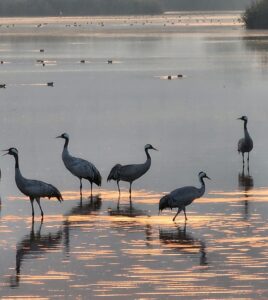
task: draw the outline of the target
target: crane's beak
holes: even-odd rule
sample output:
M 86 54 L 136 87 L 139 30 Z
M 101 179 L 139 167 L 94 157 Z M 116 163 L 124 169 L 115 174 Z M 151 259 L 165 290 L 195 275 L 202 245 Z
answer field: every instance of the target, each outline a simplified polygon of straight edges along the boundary
M 240 118 L 237 118 L 237 120 L 243 120 L 241 116 Z
M 205 178 L 209 179 L 210 180 L 212 179 L 206 175 Z
M 54 137 L 57 138 L 63 138 L 60 136 L 56 136 L 58 137 Z
M 8 151 L 10 150 L 6 149 L 8 150 L 1 150 L 2 152 L 6 152 L 6 153 L 1 156 L 4 156 L 6 155 L 9 154 Z
M 155 148 L 152 146 L 152 149 L 156 151 L 160 151 L 159 150 Z

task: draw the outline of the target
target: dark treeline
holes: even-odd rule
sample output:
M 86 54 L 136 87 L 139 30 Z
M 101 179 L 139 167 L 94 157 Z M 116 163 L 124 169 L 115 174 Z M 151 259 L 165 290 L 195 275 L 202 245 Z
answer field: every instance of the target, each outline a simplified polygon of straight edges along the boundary
M 243 18 L 246 26 L 249 29 L 268 29 L 268 0 L 259 0 L 261 1 L 254 2 L 246 11 Z
M 224 10 L 245 9 L 246 7 L 252 0 L 0 0 L 0 16 L 56 16 L 61 15 L 65 16 L 76 15 L 110 15 L 115 14 L 119 15 L 134 14 L 157 14 L 172 10 Z

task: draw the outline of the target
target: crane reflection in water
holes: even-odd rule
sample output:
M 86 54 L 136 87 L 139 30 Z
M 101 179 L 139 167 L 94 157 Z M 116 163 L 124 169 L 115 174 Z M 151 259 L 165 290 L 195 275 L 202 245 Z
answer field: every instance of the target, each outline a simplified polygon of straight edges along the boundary
M 245 217 L 247 220 L 249 213 L 249 202 L 247 198 L 251 197 L 250 196 L 249 191 L 253 189 L 254 185 L 254 180 L 252 176 L 250 173 L 249 165 L 247 166 L 247 170 L 245 174 L 244 166 L 243 164 L 242 172 L 239 172 L 238 177 L 238 186 L 241 191 L 244 191 L 244 198 L 245 196 L 244 205 L 244 211 Z
M 19 287 L 21 271 L 22 267 L 22 263 L 28 259 L 39 259 L 43 257 L 47 253 L 52 250 L 60 249 L 61 245 L 62 237 L 63 233 L 62 229 L 61 229 L 54 233 L 50 232 L 46 234 L 42 234 L 41 231 L 43 223 L 42 220 L 39 226 L 38 230 L 35 230 L 35 222 L 33 221 L 31 225 L 31 229 L 29 234 L 24 237 L 17 245 L 16 256 L 16 275 L 12 275 L 10 279 L 10 287 L 14 288 Z
M 185 223 L 183 228 L 178 227 L 170 229 L 171 228 L 159 228 L 159 238 L 160 242 L 166 245 L 170 248 L 183 253 L 191 254 L 195 257 L 199 252 L 199 262 L 200 266 L 204 266 L 208 265 L 207 258 L 206 247 L 205 243 L 201 240 L 194 237 L 191 233 L 187 232 L 186 223 Z
M 68 256 L 70 252 L 70 232 L 73 228 L 77 228 L 75 225 L 82 222 L 86 222 L 84 221 L 86 220 L 77 218 L 74 220 L 70 220 L 72 219 L 68 217 L 75 216 L 86 216 L 98 211 L 100 211 L 102 206 L 102 201 L 101 197 L 99 195 L 95 196 L 90 196 L 86 202 L 81 200 L 79 204 L 72 208 L 70 210 L 67 214 L 65 214 L 66 218 L 63 223 L 64 227 L 63 232 L 64 230 L 64 241 L 65 251 Z

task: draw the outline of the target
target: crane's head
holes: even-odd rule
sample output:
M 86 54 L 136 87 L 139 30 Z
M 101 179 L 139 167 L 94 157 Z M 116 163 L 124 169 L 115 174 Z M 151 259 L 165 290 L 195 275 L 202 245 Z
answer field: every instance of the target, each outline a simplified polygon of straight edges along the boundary
M 6 152 L 6 153 L 2 155 L 4 156 L 5 155 L 9 155 L 18 156 L 18 150 L 15 148 L 14 147 L 4 150 L 1 151 Z
M 69 139 L 69 135 L 66 133 L 64 133 L 56 137 L 57 138 Z
M 198 175 L 200 179 L 206 178 L 210 180 L 212 179 L 208 177 L 205 172 L 201 171 L 201 173 L 200 171 Z
M 159 151 L 150 144 L 146 144 L 144 148 L 146 150 L 152 149 L 156 151 Z
M 243 116 L 237 119 L 240 120 L 247 122 L 248 120 L 247 116 Z
M 159 215 L 161 211 L 166 208 L 170 208 L 169 197 L 169 195 L 166 195 L 162 197 L 159 202 Z

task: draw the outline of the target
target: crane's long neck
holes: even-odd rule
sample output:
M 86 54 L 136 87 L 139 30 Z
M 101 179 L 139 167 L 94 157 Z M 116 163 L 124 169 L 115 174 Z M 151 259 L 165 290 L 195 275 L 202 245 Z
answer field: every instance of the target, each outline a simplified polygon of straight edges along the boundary
M 68 148 L 69 140 L 68 138 L 65 138 L 64 149 L 67 149 Z
M 14 153 L 13 155 L 15 159 L 15 169 L 19 169 L 19 161 L 18 154 L 16 154 Z
M 67 138 L 65 138 L 65 141 L 62 154 L 63 157 L 69 156 L 68 146 L 69 142 L 69 139 Z
M 145 149 L 146 157 L 147 157 L 147 161 L 151 161 L 151 157 L 149 153 L 149 150 L 147 149 Z
M 151 163 L 151 157 L 148 150 L 150 150 L 146 148 L 145 151 L 147 159 L 146 160 L 144 164 L 147 168 L 147 171 L 150 167 Z
M 205 192 L 205 183 L 203 177 L 200 177 L 199 179 L 201 184 L 201 188 L 199 188 L 200 197 L 202 197 Z
M 250 139 L 250 136 L 247 129 L 247 121 L 248 123 L 247 119 L 245 122 L 244 120 L 244 135 L 245 139 Z
M 19 166 L 19 161 L 18 154 L 13 154 L 13 155 L 15 159 L 15 178 L 17 185 L 18 185 L 26 179 L 22 176 Z

